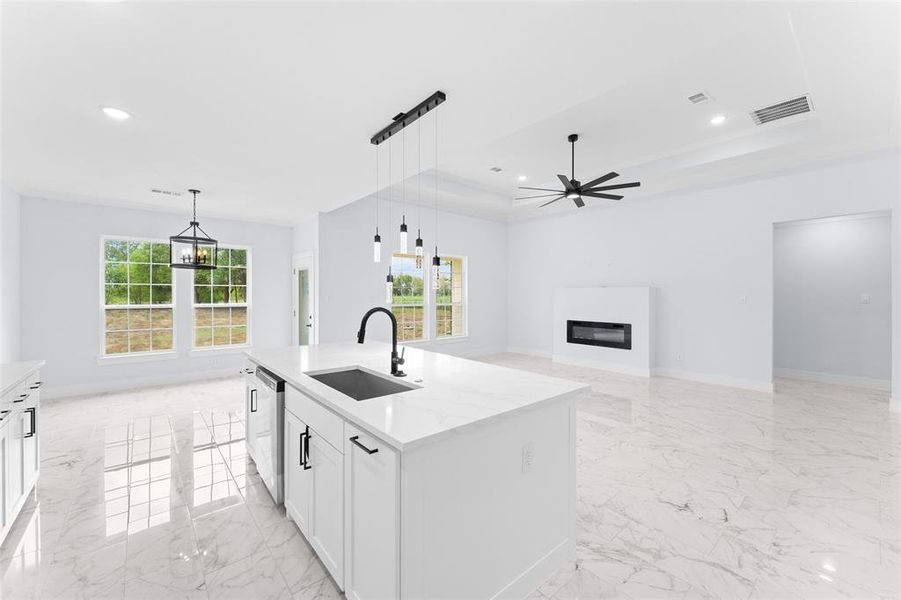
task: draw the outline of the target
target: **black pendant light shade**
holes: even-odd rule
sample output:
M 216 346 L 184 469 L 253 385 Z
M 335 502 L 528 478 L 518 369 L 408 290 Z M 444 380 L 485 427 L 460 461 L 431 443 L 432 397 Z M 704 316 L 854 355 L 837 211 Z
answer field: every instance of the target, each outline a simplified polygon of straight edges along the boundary
M 176 235 L 170 237 L 170 268 L 204 270 L 211 270 L 217 268 L 218 241 L 210 237 L 200 226 L 196 216 L 196 198 L 201 190 L 192 189 L 188 190 L 193 196 L 193 218 L 188 227 Z

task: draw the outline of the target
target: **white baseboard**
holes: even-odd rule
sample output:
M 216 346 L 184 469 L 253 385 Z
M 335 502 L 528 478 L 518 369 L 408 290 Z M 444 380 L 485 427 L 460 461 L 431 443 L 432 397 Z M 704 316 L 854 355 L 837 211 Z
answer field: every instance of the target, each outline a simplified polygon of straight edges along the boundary
M 564 364 L 591 368 L 641 377 L 647 378 L 651 376 L 651 368 L 634 367 L 617 363 L 603 362 L 592 360 L 557 355 L 552 357 L 553 362 Z
M 729 387 L 772 393 L 774 389 L 772 382 L 736 378 L 729 376 L 692 372 L 677 369 L 665 368 L 656 368 L 651 371 L 654 376 L 667 377 Z
M 831 384 L 868 388 L 887 391 L 891 391 L 891 380 L 886 380 L 853 376 L 818 372 L 799 370 L 775 368 L 774 375 L 778 377 Z
M 491 600 L 512 599 L 520 599 L 528 597 L 543 583 L 565 565 L 575 563 L 575 544 L 573 540 L 569 539 L 564 541 L 539 560 L 531 567 L 493 596 Z
M 41 391 L 41 400 L 53 400 L 72 397 L 114 392 L 133 389 L 193 382 L 232 376 L 238 376 L 238 372 L 233 368 L 197 371 L 160 376 L 137 378 L 130 378 L 84 384 L 60 385 L 45 384 Z

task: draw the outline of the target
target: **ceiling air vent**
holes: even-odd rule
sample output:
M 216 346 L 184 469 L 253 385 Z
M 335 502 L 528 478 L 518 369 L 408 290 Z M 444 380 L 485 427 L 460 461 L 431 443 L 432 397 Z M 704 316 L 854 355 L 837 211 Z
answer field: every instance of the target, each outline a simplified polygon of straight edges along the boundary
M 150 190 L 153 193 L 172 196 L 180 196 L 183 194 L 180 192 L 178 192 L 154 188 Z
M 788 117 L 809 112 L 812 110 L 808 96 L 805 95 L 770 106 L 756 110 L 751 112 L 751 116 L 756 125 L 760 125 Z
M 489 168 L 489 170 L 496 173 L 501 172 L 503 169 L 499 167 L 495 166 Z
M 688 97 L 688 100 L 693 104 L 699 104 L 710 100 L 710 97 L 706 94 L 702 92 L 699 92 Z

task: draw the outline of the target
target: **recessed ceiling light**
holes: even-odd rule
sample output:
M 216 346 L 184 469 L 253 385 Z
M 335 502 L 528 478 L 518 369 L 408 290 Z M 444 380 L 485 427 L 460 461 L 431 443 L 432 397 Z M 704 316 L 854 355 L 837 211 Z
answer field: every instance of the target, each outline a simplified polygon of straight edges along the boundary
M 724 115 L 714 115 L 710 120 L 710 124 L 715 125 L 720 125 L 725 122 L 726 118 Z
M 105 106 L 100 107 L 101 111 L 109 117 L 116 120 L 125 120 L 131 118 L 131 114 L 121 109 L 113 107 Z
M 527 180 L 529 178 L 525 175 L 522 174 L 518 176 L 518 181 L 523 182 Z

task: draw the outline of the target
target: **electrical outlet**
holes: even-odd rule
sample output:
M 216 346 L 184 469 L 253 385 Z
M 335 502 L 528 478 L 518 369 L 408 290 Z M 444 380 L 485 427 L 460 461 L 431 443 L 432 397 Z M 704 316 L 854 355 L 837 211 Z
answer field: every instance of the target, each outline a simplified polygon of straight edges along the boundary
M 860 296 L 860 304 L 870 304 L 871 300 L 871 299 L 870 295 L 866 293 L 862 293 Z
M 521 457 L 522 469 L 522 473 L 527 473 L 532 471 L 535 457 L 534 450 L 534 442 L 529 442 L 522 447 Z
M 681 362 L 683 360 L 683 356 L 681 352 L 677 352 L 675 355 L 675 359 L 677 362 Z
M 739 297 L 739 303 L 742 304 L 747 304 L 748 302 L 748 296 L 745 294 L 741 294 Z

